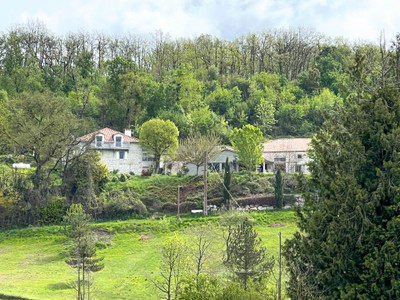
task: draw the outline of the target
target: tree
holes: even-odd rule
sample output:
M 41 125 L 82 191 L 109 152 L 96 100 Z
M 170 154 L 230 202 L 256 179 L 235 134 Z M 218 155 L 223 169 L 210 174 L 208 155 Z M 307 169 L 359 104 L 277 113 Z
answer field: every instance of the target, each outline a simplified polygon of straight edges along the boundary
M 151 119 L 143 124 L 140 130 L 139 140 L 143 147 L 148 150 L 154 154 L 156 163 L 156 167 L 155 172 L 158 173 L 160 166 L 160 160 L 162 155 L 171 155 L 175 153 L 178 147 L 178 138 L 179 132 L 177 128 L 174 123 L 168 120 L 166 121 L 159 119 Z
M 224 175 L 224 184 L 223 199 L 224 203 L 228 203 L 230 207 L 230 197 L 231 199 L 230 190 L 231 178 L 232 174 L 230 169 L 230 165 L 228 157 L 226 159 Z
M 230 136 L 230 140 L 238 155 L 240 163 L 247 169 L 249 173 L 253 170 L 259 165 L 263 162 L 263 155 L 262 157 L 263 149 L 261 141 L 263 137 L 260 129 L 255 127 L 251 125 L 246 125 L 239 129 L 235 128 Z
M 79 127 L 77 120 L 66 107 L 66 100 L 55 95 L 50 92 L 43 93 L 23 93 L 16 98 L 10 101 L 8 118 L 3 133 L 8 139 L 9 142 L 20 154 L 31 155 L 36 165 L 33 181 L 36 190 L 43 190 L 45 187 L 51 173 L 61 161 L 65 154 L 67 148 L 76 146 L 77 142 L 73 137 Z
M 356 90 L 342 107 L 338 106 L 328 114 L 327 119 L 322 128 L 312 140 L 311 162 L 309 168 L 311 172 L 311 180 L 307 181 L 302 177 L 301 184 L 306 205 L 298 212 L 299 231 L 285 244 L 285 254 L 290 276 L 289 282 L 288 297 L 295 298 L 299 295 L 297 287 L 304 288 L 314 292 L 310 298 L 339 299 L 395 299 L 400 297 L 400 239 L 398 234 L 400 226 L 400 213 L 397 208 L 400 201 L 398 191 L 400 184 L 400 160 L 399 153 L 400 119 L 399 82 L 393 82 L 393 66 L 370 66 L 363 53 L 357 53 L 352 73 L 353 83 Z M 382 48 L 383 59 L 387 55 Z M 373 72 L 366 71 L 372 67 Z
M 104 266 L 101 262 L 104 258 L 96 258 L 96 249 L 89 224 L 90 218 L 84 211 L 81 204 L 73 204 L 68 210 L 64 220 L 65 226 L 64 231 L 67 236 L 73 239 L 73 245 L 70 251 L 70 258 L 66 260 L 66 263 L 72 267 L 77 269 L 77 299 L 79 300 L 90 299 L 90 292 L 91 282 L 90 273 L 102 270 Z
M 275 198 L 275 208 L 281 209 L 283 205 L 283 179 L 280 168 L 278 169 L 275 175 L 275 182 L 274 186 Z
M 199 168 L 204 162 L 204 153 L 207 152 L 208 156 L 212 157 L 220 151 L 218 147 L 220 141 L 219 137 L 215 134 L 209 133 L 204 135 L 198 132 L 195 132 L 180 142 L 177 155 L 177 160 L 187 163 L 193 163 L 196 167 L 196 175 L 198 175 Z
M 158 280 L 152 280 L 153 284 L 163 293 L 165 294 L 165 299 L 170 300 L 175 298 L 179 291 L 182 277 L 186 270 L 187 266 L 187 257 L 185 244 L 182 239 L 175 235 L 164 242 L 162 249 L 161 255 L 162 259 L 160 267 L 160 272 L 161 278 Z
M 232 270 L 241 284 L 246 290 L 249 280 L 260 278 L 264 274 L 271 271 L 274 264 L 273 258 L 268 258 L 267 256 L 266 249 L 261 245 L 261 241 L 250 220 L 247 218 L 233 230 L 231 242 L 228 244 L 227 251 L 229 254 L 229 261 L 227 261 L 228 268 Z

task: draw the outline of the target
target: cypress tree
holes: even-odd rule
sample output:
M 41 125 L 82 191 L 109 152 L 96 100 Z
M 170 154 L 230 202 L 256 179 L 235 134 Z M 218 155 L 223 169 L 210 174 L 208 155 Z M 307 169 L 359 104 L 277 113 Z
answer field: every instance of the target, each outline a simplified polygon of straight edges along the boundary
M 311 180 L 307 181 L 302 177 L 300 181 L 306 205 L 298 213 L 300 231 L 285 243 L 285 254 L 289 273 L 288 296 L 293 299 L 400 299 L 400 153 L 400 104 L 399 85 L 383 78 L 389 74 L 381 63 L 381 77 L 365 76 L 367 59 L 357 55 L 353 75 L 360 80 L 355 85 L 359 90 L 348 99 L 343 107 L 338 107 L 328 115 L 323 127 L 312 140 L 311 162 L 309 166 L 311 173 Z
M 231 175 L 230 166 L 228 156 L 226 159 L 224 177 L 224 189 L 223 198 L 223 202 L 226 203 L 230 204 L 230 193 Z
M 283 207 L 283 179 L 280 168 L 278 169 L 275 175 L 275 183 L 274 187 L 275 201 L 275 208 L 280 209 Z

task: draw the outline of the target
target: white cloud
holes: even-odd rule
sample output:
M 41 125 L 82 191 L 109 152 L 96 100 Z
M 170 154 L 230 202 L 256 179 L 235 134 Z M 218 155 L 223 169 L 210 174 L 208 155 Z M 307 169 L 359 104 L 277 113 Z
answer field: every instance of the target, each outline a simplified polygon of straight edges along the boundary
M 400 6 L 397 0 L 368 0 L 364 1 L 354 0 L 199 0 L 172 0 L 168 1 L 154 0 L 74 0 L 66 1 L 38 0 L 34 2 L 26 0 L 5 2 L 0 13 L 0 27 L 3 31 L 8 29 L 14 23 L 38 19 L 45 23 L 50 30 L 59 34 L 84 29 L 88 31 L 99 30 L 111 34 L 129 32 L 136 34 L 148 34 L 160 29 L 165 33 L 169 33 L 174 37 L 191 37 L 202 34 L 210 34 L 224 38 L 231 39 L 250 32 L 282 27 L 308 27 L 332 36 L 342 36 L 352 39 L 367 39 L 375 42 L 379 37 L 381 30 L 385 30 L 386 36 L 391 39 L 400 27 L 400 20 L 397 16 Z

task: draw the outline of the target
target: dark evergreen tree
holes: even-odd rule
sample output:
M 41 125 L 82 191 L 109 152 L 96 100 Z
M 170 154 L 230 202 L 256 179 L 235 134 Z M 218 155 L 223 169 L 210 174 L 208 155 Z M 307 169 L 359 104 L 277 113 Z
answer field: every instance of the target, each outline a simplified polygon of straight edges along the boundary
M 236 276 L 241 285 L 246 289 L 250 279 L 259 279 L 266 273 L 271 271 L 274 264 L 273 258 L 269 258 L 265 247 L 261 246 L 262 242 L 257 233 L 253 228 L 252 222 L 247 217 L 243 222 L 234 229 L 232 233 L 232 237 L 230 241 L 227 245 L 227 256 L 230 259 L 225 262 L 231 270 Z
M 230 166 L 228 156 L 226 159 L 224 175 L 224 189 L 223 198 L 223 202 L 229 204 L 230 206 L 230 193 L 231 175 Z
M 274 187 L 275 201 L 275 208 L 280 209 L 283 207 L 283 179 L 280 168 L 278 169 L 275 175 L 275 183 Z
M 356 91 L 347 101 L 344 107 L 339 107 L 327 116 L 327 121 L 313 139 L 310 168 L 312 176 L 310 181 L 301 180 L 305 199 L 305 206 L 299 213 L 299 232 L 285 244 L 285 254 L 289 272 L 288 296 L 294 299 L 322 298 L 327 299 L 399 299 L 400 295 L 400 192 L 400 99 L 398 83 L 390 81 L 393 69 L 387 63 L 388 54 L 381 48 L 381 62 L 372 62 L 363 55 L 357 54 L 353 75 Z M 369 74 L 366 70 L 375 70 Z

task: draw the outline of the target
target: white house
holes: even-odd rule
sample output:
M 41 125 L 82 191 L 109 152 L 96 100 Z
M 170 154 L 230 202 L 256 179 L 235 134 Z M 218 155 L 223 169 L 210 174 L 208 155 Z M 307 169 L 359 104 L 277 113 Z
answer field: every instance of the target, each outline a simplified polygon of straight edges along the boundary
M 232 148 L 228 147 L 223 147 L 220 152 L 212 157 L 208 157 L 208 169 L 212 171 L 221 172 L 225 170 L 226 158 L 228 158 L 230 165 L 232 171 L 239 171 L 239 166 L 237 162 L 238 158 L 237 154 Z M 185 165 L 188 170 L 187 175 L 196 175 L 197 168 L 196 165 L 190 163 Z M 204 169 L 202 164 L 199 168 L 199 174 L 203 174 Z
M 153 156 L 149 155 L 142 151 L 138 139 L 131 136 L 131 131 L 126 129 L 124 133 L 108 128 L 104 128 L 78 138 L 78 142 L 86 143 L 90 142 L 89 149 L 91 149 L 99 151 L 101 155 L 101 160 L 108 168 L 110 172 L 116 170 L 120 173 L 127 173 L 132 172 L 140 175 L 143 169 L 155 168 L 155 164 Z
M 289 173 L 301 172 L 305 174 L 309 174 L 307 164 L 310 160 L 306 153 L 310 146 L 311 138 L 283 138 L 264 142 L 264 147 L 263 156 L 265 161 L 263 165 L 263 172 L 273 172 L 279 168 L 283 171 Z

